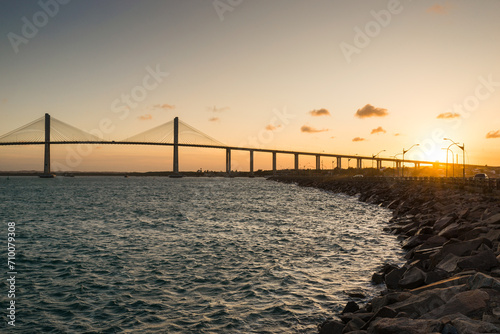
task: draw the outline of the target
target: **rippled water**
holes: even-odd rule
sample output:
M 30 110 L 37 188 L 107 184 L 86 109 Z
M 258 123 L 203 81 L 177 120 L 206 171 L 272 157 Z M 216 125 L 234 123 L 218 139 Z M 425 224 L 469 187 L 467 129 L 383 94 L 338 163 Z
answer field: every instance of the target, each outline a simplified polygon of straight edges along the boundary
M 2 258 L 6 259 L 6 221 L 16 221 L 17 242 L 17 307 L 16 332 L 39 333 L 126 332 L 201 333 L 316 333 L 317 324 L 341 311 L 349 298 L 344 291 L 356 288 L 363 290 L 370 296 L 377 292 L 368 280 L 376 267 L 385 262 L 399 262 L 401 253 L 395 237 L 382 232 L 383 225 L 391 216 L 386 209 L 358 202 L 355 198 L 327 193 L 320 190 L 258 179 L 196 178 L 171 179 L 159 178 L 86 177 L 46 179 L 19 177 L 7 179 L 3 176 L 0 180 L 0 205 Z M 6 306 L 6 293 L 1 293 L 2 309 Z

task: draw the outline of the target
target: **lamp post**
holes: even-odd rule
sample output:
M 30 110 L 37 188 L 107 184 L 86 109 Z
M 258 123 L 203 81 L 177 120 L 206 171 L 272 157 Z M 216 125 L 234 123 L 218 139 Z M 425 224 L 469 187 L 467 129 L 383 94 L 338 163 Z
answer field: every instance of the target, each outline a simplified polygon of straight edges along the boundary
M 463 142 L 462 146 L 461 146 L 452 140 L 453 139 L 448 138 L 444 138 L 444 140 L 448 140 L 450 141 L 455 145 L 461 149 L 462 149 L 463 153 L 463 179 L 465 183 L 465 145 Z
M 448 154 L 450 150 L 450 147 L 455 144 L 451 144 L 446 148 L 441 148 L 444 149 L 448 150 L 446 152 L 446 179 L 448 176 Z M 453 152 L 452 150 L 452 159 L 454 162 Z
M 395 174 L 399 175 L 399 170 L 398 166 L 397 161 L 393 161 L 393 169 L 394 168 L 396 169 L 396 173 Z M 403 153 L 398 153 L 390 157 L 393 157 L 395 160 L 397 156 L 402 154 Z M 394 165 L 394 164 L 396 164 L 396 168 Z
M 418 146 L 420 145 L 418 144 L 414 144 L 414 145 L 410 147 L 410 148 L 406 150 L 403 147 L 402 157 L 403 155 L 402 161 L 403 159 L 402 164 L 402 177 L 404 177 L 404 158 L 405 154 L 413 148 L 413 147 Z
M 381 151 L 374 155 L 372 153 L 372 159 L 373 157 L 372 162 L 372 169 L 373 167 L 373 159 L 374 159 L 381 153 L 387 151 L 385 150 L 381 150 Z

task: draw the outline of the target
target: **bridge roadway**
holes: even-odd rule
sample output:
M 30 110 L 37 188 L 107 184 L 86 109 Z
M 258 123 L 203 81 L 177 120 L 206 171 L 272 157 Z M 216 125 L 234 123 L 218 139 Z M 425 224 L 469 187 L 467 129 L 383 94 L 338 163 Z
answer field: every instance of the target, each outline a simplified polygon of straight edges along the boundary
M 356 168 L 361 169 L 363 160 L 371 160 L 377 162 L 377 169 L 382 168 L 382 162 L 391 162 L 396 163 L 396 168 L 401 168 L 403 160 L 394 158 L 388 158 L 365 156 L 336 154 L 321 152 L 321 153 L 297 151 L 257 148 L 251 148 L 231 146 L 208 145 L 194 144 L 172 143 L 135 142 L 134 142 L 120 141 L 57 141 L 53 142 L 20 142 L 0 143 L 0 145 L 36 145 L 71 144 L 126 145 L 141 145 L 164 146 L 174 146 L 174 156 L 176 147 L 196 147 L 201 148 L 226 149 L 226 172 L 231 172 L 231 151 L 235 150 L 250 152 L 250 172 L 254 172 L 254 152 L 258 152 L 271 153 L 273 158 L 273 171 L 276 172 L 276 154 L 293 154 L 295 157 L 294 166 L 295 170 L 299 170 L 299 155 L 316 156 L 316 169 L 320 171 L 321 165 L 320 161 L 321 157 L 331 157 L 337 159 L 337 168 L 342 168 L 342 159 L 355 159 L 357 162 Z M 417 169 L 421 164 L 428 165 L 432 165 L 436 162 L 414 160 L 404 160 L 404 163 L 413 163 Z M 174 158 L 174 171 L 178 171 L 178 160 L 176 167 Z

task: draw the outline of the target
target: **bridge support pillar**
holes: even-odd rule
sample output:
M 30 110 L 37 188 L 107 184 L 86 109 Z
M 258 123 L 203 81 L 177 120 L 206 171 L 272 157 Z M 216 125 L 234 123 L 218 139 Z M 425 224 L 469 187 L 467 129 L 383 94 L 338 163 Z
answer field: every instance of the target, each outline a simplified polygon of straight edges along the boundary
M 335 158 L 337 159 L 337 163 L 335 164 L 337 164 L 337 168 L 341 169 L 342 167 L 342 158 L 340 157 Z
M 231 170 L 231 149 L 227 148 L 226 151 L 226 173 L 229 174 L 230 174 Z
M 275 175 L 277 170 L 276 168 L 277 158 L 277 154 L 274 150 L 274 152 L 272 152 L 272 165 L 273 175 Z
M 380 160 L 376 160 L 377 170 L 380 170 L 382 167 L 382 161 Z
M 360 158 L 356 158 L 357 165 L 357 169 L 362 169 L 362 159 Z
M 250 176 L 253 176 L 254 172 L 254 151 L 252 150 L 248 151 L 250 152 Z
M 321 156 L 320 155 L 316 155 L 316 170 L 320 170 L 321 168 L 320 162 L 321 158 Z
M 300 154 L 296 153 L 294 155 L 294 167 L 295 171 L 298 171 L 299 169 L 299 155 Z
M 173 159 L 173 174 L 169 176 L 173 178 L 179 178 L 183 176 L 179 173 L 179 156 L 178 147 L 179 127 L 179 123 L 178 117 L 174 117 L 174 132 Z
M 50 162 L 50 116 L 47 112 L 45 115 L 45 141 L 44 162 L 44 171 L 42 175 L 39 176 L 42 178 L 53 178 L 55 175 L 51 173 Z

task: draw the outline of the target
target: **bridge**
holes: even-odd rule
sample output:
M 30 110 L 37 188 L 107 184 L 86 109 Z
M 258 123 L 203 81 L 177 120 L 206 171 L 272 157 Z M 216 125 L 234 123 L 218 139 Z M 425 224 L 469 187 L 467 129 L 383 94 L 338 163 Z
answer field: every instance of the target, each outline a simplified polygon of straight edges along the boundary
M 173 177 L 181 177 L 179 169 L 179 147 L 192 147 L 218 149 L 226 150 L 226 173 L 231 173 L 231 151 L 248 151 L 250 159 L 250 175 L 254 173 L 254 152 L 263 152 L 272 154 L 272 171 L 276 173 L 277 154 L 285 154 L 294 155 L 294 169 L 299 171 L 299 156 L 314 156 L 316 160 L 316 171 L 321 169 L 321 157 L 327 157 L 336 158 L 336 168 L 342 168 L 342 159 L 356 160 L 356 168 L 361 170 L 363 160 L 376 161 L 376 168 L 381 170 L 383 162 L 393 162 L 399 170 L 406 163 L 413 163 L 415 167 L 419 168 L 421 164 L 434 166 L 435 162 L 414 160 L 405 160 L 370 156 L 348 155 L 321 152 L 321 153 L 246 147 L 228 146 L 181 121 L 176 116 L 173 120 L 136 135 L 120 141 L 110 140 L 105 140 L 51 117 L 48 113 L 44 116 L 14 130 L 0 137 L 0 146 L 13 145 L 44 145 L 45 150 L 44 161 L 44 171 L 41 177 L 54 177 L 50 167 L 50 146 L 57 144 L 86 144 L 135 145 L 146 145 L 173 146 Z

